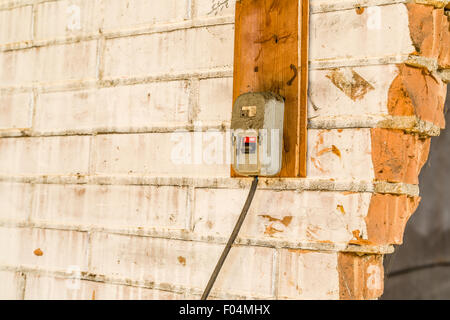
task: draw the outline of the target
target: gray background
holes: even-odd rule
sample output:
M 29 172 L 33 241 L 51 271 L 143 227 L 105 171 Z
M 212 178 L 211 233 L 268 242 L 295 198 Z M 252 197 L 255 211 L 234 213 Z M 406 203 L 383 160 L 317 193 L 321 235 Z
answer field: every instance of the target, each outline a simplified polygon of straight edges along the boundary
M 407 224 L 404 239 L 404 245 L 397 246 L 394 254 L 385 257 L 385 293 L 381 299 L 450 299 L 450 111 L 450 87 L 449 85 L 445 112 L 448 129 L 442 131 L 440 136 L 432 138 L 430 156 L 420 175 L 420 188 L 422 200 L 418 209 Z

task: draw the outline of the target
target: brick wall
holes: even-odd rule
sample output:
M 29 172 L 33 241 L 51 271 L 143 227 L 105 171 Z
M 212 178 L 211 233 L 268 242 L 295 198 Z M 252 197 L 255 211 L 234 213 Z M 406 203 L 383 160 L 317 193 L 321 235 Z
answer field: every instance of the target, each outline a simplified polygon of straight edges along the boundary
M 193 0 L 0 0 L 0 260 L 1 298 L 26 299 L 198 299 L 230 233 L 245 200 L 250 180 L 229 178 L 229 156 L 224 152 L 231 115 L 234 31 L 234 1 Z M 393 251 L 392 245 L 401 243 L 405 224 L 419 203 L 418 175 L 427 158 L 431 138 L 444 129 L 443 108 L 450 64 L 448 15 L 443 8 L 449 1 L 353 0 L 311 0 L 309 117 L 307 179 L 262 179 L 246 222 L 213 290 L 212 298 L 327 299 L 373 299 L 383 293 L 383 255 Z M 185 145 L 195 147 L 179 161 L 173 161 L 174 151 Z

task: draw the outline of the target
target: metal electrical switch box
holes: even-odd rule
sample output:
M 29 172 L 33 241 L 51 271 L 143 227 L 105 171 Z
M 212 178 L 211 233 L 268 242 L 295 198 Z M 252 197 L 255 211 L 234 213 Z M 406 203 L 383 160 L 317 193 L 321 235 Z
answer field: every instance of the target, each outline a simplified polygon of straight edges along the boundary
M 242 95 L 237 98 L 233 107 L 231 127 L 232 131 L 232 140 L 233 168 L 238 174 L 246 176 L 272 176 L 277 175 L 281 171 L 282 163 L 283 130 L 284 122 L 284 100 L 281 96 L 268 92 L 261 93 L 247 93 Z

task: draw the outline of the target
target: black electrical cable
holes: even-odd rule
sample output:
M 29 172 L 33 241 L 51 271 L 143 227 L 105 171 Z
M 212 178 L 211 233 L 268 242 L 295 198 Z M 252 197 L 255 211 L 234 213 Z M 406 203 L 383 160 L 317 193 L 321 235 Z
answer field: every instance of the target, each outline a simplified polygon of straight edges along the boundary
M 255 193 L 258 183 L 258 176 L 255 176 L 253 181 L 251 187 L 250 191 L 244 206 L 237 222 L 231 235 L 213 272 L 201 298 L 201 300 L 207 300 L 211 290 L 216 280 L 232 246 L 240 230 L 249 209 Z

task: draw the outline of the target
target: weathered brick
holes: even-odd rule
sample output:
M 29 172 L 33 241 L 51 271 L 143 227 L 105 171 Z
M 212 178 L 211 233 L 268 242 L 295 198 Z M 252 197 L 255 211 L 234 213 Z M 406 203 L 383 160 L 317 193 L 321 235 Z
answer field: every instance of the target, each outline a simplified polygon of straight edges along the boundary
M 374 176 L 371 156 L 370 129 L 318 130 L 310 130 L 308 132 L 308 150 L 307 167 L 308 177 L 313 178 L 322 178 L 352 180 L 357 179 L 371 181 Z
M 139 280 L 144 280 L 204 289 L 224 246 L 199 242 L 139 237 L 133 237 L 103 234 L 95 234 L 92 238 L 92 258 L 91 271 L 96 273 L 129 278 Z M 225 291 L 229 293 L 252 294 L 267 296 L 272 295 L 272 279 L 274 250 L 269 248 L 255 247 L 235 247 L 230 253 L 217 280 L 213 291 Z
M 14 94 L 6 93 L 2 93 L 0 96 L 0 129 L 4 130 L 11 129 L 23 129 L 31 127 L 32 106 L 33 100 L 31 93 L 18 93 Z
M 205 69 L 225 67 L 231 68 L 233 61 L 233 25 L 222 25 L 202 28 L 197 28 L 154 34 L 108 40 L 106 44 L 104 63 L 105 67 L 104 74 L 105 78 L 126 77 L 135 77 L 176 72 L 198 72 Z
M 233 16 L 235 12 L 236 1 L 234 0 L 222 1 L 224 0 L 197 0 L 195 3 L 195 17 L 205 17 L 228 16 Z
M 118 135 L 102 135 L 95 137 L 93 148 L 93 170 L 100 174 L 134 174 L 184 176 L 229 176 L 229 166 L 223 162 L 224 145 L 224 133 L 217 132 L 203 135 L 199 133 L 200 141 L 217 138 L 210 143 L 206 142 L 201 146 L 193 147 L 196 139 L 193 133 L 185 132 L 176 132 L 174 133 L 136 134 Z M 209 163 L 208 157 L 214 158 L 217 163 Z
M 371 129 L 372 143 L 372 158 L 374 171 L 376 180 L 392 182 L 402 182 L 412 184 L 418 184 L 418 176 L 423 166 L 427 162 L 430 146 L 430 138 L 426 138 L 422 139 L 416 135 L 407 134 L 400 130 L 395 130 L 375 128 Z
M 438 59 L 438 63 L 441 69 L 442 68 L 450 68 L 450 18 L 447 16 L 443 15 L 442 18 L 443 19 L 441 36 L 440 43 L 440 51 Z
M 206 124 L 210 121 L 222 122 L 231 120 L 231 113 L 233 86 L 233 78 L 215 78 L 211 79 L 201 80 L 199 87 L 199 111 L 197 109 L 196 120 L 200 121 L 205 124 Z
M 15 9 L 0 11 L 0 45 L 5 44 L 27 41 L 31 40 L 32 36 L 31 32 L 32 30 L 31 23 L 32 25 L 32 6 L 23 6 Z
M 102 5 L 101 0 L 64 0 L 60 1 L 52 1 L 42 3 L 36 6 L 35 27 L 35 34 L 36 40 L 50 40 L 58 38 L 73 37 L 98 33 L 102 24 L 103 19 L 102 14 Z
M 189 218 L 186 188 L 166 186 L 155 187 L 151 186 L 117 186 L 111 185 L 107 186 L 89 185 L 36 185 L 36 191 L 31 222 L 49 222 L 68 225 L 115 227 L 163 228 L 172 229 L 184 229 Z
M 170 0 L 161 1 L 159 0 L 140 0 L 114 1 L 102 0 L 103 2 L 104 18 L 103 27 L 106 31 L 111 30 L 121 30 L 140 25 L 155 25 L 165 23 L 180 21 L 189 18 L 188 14 L 190 1 Z
M 87 234 L 78 232 L 54 230 L 27 228 L 12 228 L 0 227 L 0 252 L 6 252 L 10 253 L 0 255 L 0 264 L 15 265 L 24 265 L 34 267 L 53 269 L 66 269 L 74 267 L 85 269 L 87 265 Z
M 35 130 L 41 132 L 91 131 L 96 129 L 105 130 L 119 129 L 124 130 L 143 129 L 154 126 L 166 127 L 170 123 L 174 125 L 187 123 L 190 91 L 187 81 L 176 81 L 174 82 L 162 82 L 131 86 L 123 86 L 93 90 L 69 92 L 46 93 L 38 97 L 36 109 Z
M 22 293 L 23 277 L 21 273 L 19 272 L 0 271 L 0 281 L 1 285 L 0 292 L 0 300 L 17 300 L 22 298 Z
M 371 243 L 380 244 L 403 244 L 403 236 L 407 222 L 418 206 L 420 201 L 420 197 L 409 197 L 405 195 L 374 194 L 371 200 L 370 205 L 369 212 L 366 218 L 367 233 L 368 239 Z
M 69 279 L 57 278 L 49 276 L 39 275 L 27 275 L 25 295 L 25 300 L 117 300 L 169 300 L 174 299 L 178 300 L 184 297 L 180 294 L 143 288 L 126 286 L 74 279 Z
M 384 278 L 383 257 L 380 255 L 363 255 L 361 256 L 355 253 L 338 253 L 338 259 L 339 285 L 339 294 L 341 300 L 351 300 L 374 299 L 378 298 L 382 295 L 384 288 Z
M 378 65 L 374 66 L 365 66 L 361 67 L 315 70 L 310 71 L 309 78 L 309 102 L 308 115 L 310 118 L 320 116 L 326 117 L 333 116 L 353 116 L 376 115 L 384 115 L 388 114 L 387 105 L 389 87 L 399 72 L 395 65 Z
M 23 138 L 16 138 L 0 139 L 0 173 L 8 175 L 47 174 L 48 175 L 57 174 L 84 174 L 88 173 L 89 157 L 89 147 L 90 137 L 74 136 L 68 137 Z
M 48 46 L 21 50 L 0 52 L 0 66 L 2 66 L 0 74 L 0 86 L 12 86 L 29 85 L 34 82 L 44 83 L 62 81 L 69 81 L 87 79 L 95 79 L 97 72 L 96 68 L 97 62 L 96 51 L 97 45 L 97 41 L 87 41 L 70 44 Z
M 408 22 L 408 11 L 403 4 L 396 4 L 383 6 L 367 8 L 362 14 L 358 14 L 355 10 L 347 10 L 315 14 L 311 15 L 310 30 L 310 60 L 335 59 L 362 58 L 381 57 L 408 54 L 414 51 L 409 35 Z
M 0 220 L 5 221 L 11 221 L 22 222 L 26 221 L 29 217 L 31 211 L 31 207 L 33 188 L 32 184 L 14 183 L 2 182 L 0 185 L 0 204 L 1 208 L 0 215 Z
M 432 6 L 413 3 L 409 3 L 407 4 L 409 19 L 409 26 L 412 40 L 417 54 L 430 58 L 437 58 L 440 50 L 440 40 L 441 38 L 443 9 L 436 9 Z
M 279 281 L 278 294 L 278 299 L 305 299 L 309 300 L 328 299 L 339 299 L 339 276 L 337 268 L 338 262 L 338 254 L 334 253 L 316 252 L 300 250 L 289 250 L 285 249 L 280 251 Z
M 445 128 L 444 105 L 447 92 L 447 86 L 442 80 L 423 69 L 411 67 L 403 64 L 398 66 L 399 74 L 392 83 L 389 89 L 388 108 L 389 114 L 396 116 L 409 116 L 414 115 L 425 121 L 431 122 L 442 128 Z
M 354 230 L 359 230 L 365 235 L 365 217 L 368 211 L 371 194 L 367 193 L 324 192 L 305 191 L 301 192 L 289 191 L 276 192 L 269 190 L 258 190 L 241 231 L 239 237 L 245 238 L 282 239 L 295 242 L 308 241 L 322 241 L 340 243 L 346 243 L 352 239 Z M 243 206 L 247 195 L 243 189 L 196 189 L 195 193 L 194 218 L 194 232 L 199 235 L 227 237 L 231 232 Z M 217 206 L 218 203 L 227 203 L 227 206 Z

